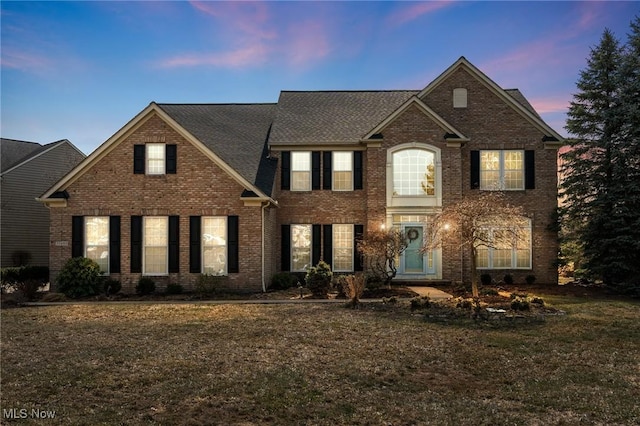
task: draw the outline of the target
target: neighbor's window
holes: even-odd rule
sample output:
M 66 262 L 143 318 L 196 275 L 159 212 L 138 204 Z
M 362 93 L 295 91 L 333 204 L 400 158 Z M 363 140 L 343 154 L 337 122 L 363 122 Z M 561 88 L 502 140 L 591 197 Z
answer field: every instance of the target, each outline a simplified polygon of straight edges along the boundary
M 436 183 L 435 174 L 435 156 L 433 152 L 422 149 L 412 149 L 399 150 L 393 154 L 393 196 L 434 196 Z
M 227 222 L 226 217 L 202 217 L 202 273 L 216 275 L 227 275 Z
M 144 261 L 143 266 L 143 273 L 147 275 L 166 275 L 168 271 L 168 217 L 144 217 L 143 244 L 143 257 Z
M 333 152 L 333 190 L 338 191 L 349 191 L 353 190 L 353 152 Z
M 524 150 L 485 150 L 480 152 L 480 189 L 485 190 L 524 190 Z
M 291 271 L 306 271 L 311 265 L 312 231 L 312 225 L 291 225 Z
M 85 257 L 93 260 L 99 265 L 102 272 L 108 275 L 109 271 L 109 216 L 103 216 L 95 217 L 89 216 L 85 218 Z
M 333 234 L 333 270 L 339 272 L 352 272 L 354 269 L 353 265 L 354 253 L 354 228 L 352 224 L 335 224 L 332 226 Z
M 291 191 L 309 191 L 311 188 L 311 152 L 291 152 Z
M 529 221 L 527 226 L 515 228 L 494 228 L 486 230 L 489 240 L 492 241 L 491 247 L 481 246 L 477 248 L 478 259 L 477 260 L 477 269 L 531 269 L 531 225 Z
M 147 174 L 152 175 L 158 175 L 165 174 L 166 169 L 165 162 L 165 153 L 166 151 L 165 144 L 153 143 L 147 143 L 146 146 L 146 160 L 147 164 L 146 166 Z

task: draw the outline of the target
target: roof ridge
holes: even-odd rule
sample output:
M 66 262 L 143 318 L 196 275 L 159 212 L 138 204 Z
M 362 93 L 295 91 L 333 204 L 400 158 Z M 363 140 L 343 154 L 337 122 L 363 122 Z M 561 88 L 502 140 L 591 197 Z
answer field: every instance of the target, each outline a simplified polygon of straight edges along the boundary
M 259 102 L 257 103 L 157 103 L 160 107 L 161 105 L 174 106 L 224 106 L 237 105 L 242 106 L 273 105 L 277 105 L 277 102 Z
M 395 92 L 393 93 L 404 92 L 420 92 L 420 89 L 369 89 L 347 90 L 330 89 L 328 90 L 281 90 L 281 93 L 388 93 Z

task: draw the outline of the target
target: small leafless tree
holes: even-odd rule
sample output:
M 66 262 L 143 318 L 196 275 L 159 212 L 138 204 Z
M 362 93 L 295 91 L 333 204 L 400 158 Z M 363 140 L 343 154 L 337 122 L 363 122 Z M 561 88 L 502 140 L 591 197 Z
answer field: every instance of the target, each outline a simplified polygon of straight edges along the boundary
M 391 228 L 393 229 L 370 230 L 362 240 L 358 242 L 357 247 L 358 251 L 364 256 L 370 271 L 383 279 L 386 285 L 390 285 L 397 272 L 396 259 L 406 250 L 408 243 L 405 233 L 399 229 Z
M 442 211 L 430 220 L 427 227 L 424 250 L 431 250 L 445 245 L 469 251 L 471 262 L 472 291 L 473 297 L 479 297 L 477 268 L 478 260 L 478 249 L 482 247 L 497 249 L 496 248 L 511 247 L 527 237 L 524 230 L 528 220 L 524 215 L 522 207 L 509 205 L 502 192 L 492 191 L 486 191 L 472 197 L 467 197 L 460 201 L 444 207 Z M 489 232 L 497 229 L 501 232 Z

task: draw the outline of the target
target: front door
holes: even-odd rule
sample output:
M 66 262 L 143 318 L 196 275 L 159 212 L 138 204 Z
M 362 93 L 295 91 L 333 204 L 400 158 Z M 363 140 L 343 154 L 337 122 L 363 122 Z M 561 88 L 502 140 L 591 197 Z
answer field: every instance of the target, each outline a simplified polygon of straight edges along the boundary
M 424 230 L 422 225 L 405 225 L 404 230 L 408 243 L 408 245 L 404 253 L 402 265 L 403 273 L 408 274 L 425 274 L 425 256 L 422 251 Z

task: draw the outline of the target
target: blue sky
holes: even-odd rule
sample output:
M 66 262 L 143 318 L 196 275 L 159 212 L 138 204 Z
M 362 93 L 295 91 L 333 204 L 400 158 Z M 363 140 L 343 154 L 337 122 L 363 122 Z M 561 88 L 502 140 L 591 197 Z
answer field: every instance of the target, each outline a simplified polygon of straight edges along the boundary
M 15 2 L 1 1 L 1 137 L 45 143 L 67 138 L 88 155 L 152 101 L 168 103 L 245 103 L 276 102 L 281 90 L 344 90 L 421 89 L 463 55 L 503 88 L 519 88 L 552 127 L 562 134 L 567 107 L 591 48 L 597 45 L 605 28 L 609 28 L 624 43 L 632 20 L 640 13 L 640 2 L 272 2 L 151 1 Z

